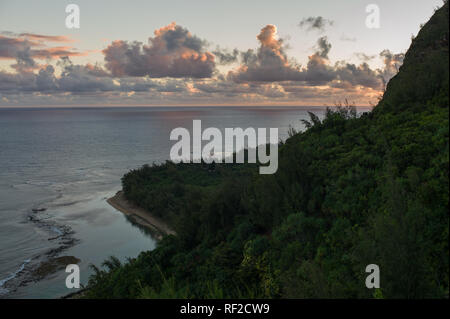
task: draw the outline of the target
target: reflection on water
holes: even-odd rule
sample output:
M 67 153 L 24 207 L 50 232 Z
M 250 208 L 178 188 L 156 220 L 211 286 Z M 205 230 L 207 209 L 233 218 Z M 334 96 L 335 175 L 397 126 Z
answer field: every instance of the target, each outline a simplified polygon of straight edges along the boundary
M 125 215 L 126 220 L 133 226 L 137 228 L 145 235 L 154 238 L 158 236 L 158 234 L 154 234 L 156 233 L 150 229 L 149 228 L 144 226 L 138 222 L 136 220 L 133 216 Z

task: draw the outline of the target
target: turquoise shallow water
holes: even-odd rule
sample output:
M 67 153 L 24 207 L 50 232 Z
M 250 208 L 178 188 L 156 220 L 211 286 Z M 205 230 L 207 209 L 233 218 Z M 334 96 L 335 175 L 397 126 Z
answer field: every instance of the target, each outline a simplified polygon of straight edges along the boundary
M 289 125 L 301 129 L 300 119 L 307 118 L 307 111 L 311 110 L 319 115 L 323 115 L 323 108 L 267 107 L 178 107 L 152 108 L 0 108 L 0 298 L 54 298 L 72 292 L 64 286 L 66 274 L 63 269 L 42 280 L 24 285 L 22 280 L 33 267 L 52 256 L 74 256 L 80 259 L 81 282 L 86 283 L 90 274 L 89 263 L 100 265 L 105 258 L 113 254 L 123 260 L 128 257 L 135 257 L 140 251 L 154 249 L 156 241 L 140 228 L 132 224 L 125 216 L 108 205 L 105 200 L 120 189 L 120 178 L 128 171 L 146 163 L 161 162 L 169 158 L 170 149 L 174 142 L 169 140 L 170 131 L 177 127 L 192 128 L 192 119 L 201 119 L 203 128 L 213 126 L 222 129 L 226 127 L 278 127 L 280 139 L 286 139 Z M 74 240 L 74 244 L 59 252 L 54 252 L 64 244 L 62 240 L 51 240 L 66 230 L 73 232 L 67 239 Z M 35 213 L 42 220 L 38 223 L 30 220 L 32 208 L 47 208 L 45 212 Z

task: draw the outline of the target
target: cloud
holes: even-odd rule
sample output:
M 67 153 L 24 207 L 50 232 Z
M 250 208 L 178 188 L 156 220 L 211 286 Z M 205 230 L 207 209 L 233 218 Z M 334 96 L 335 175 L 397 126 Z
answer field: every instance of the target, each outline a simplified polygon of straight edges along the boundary
M 189 33 L 187 29 L 173 23 L 155 31 L 146 44 L 118 40 L 113 42 L 103 51 L 104 61 L 82 65 L 72 63 L 69 56 L 80 54 L 69 46 L 65 46 L 66 37 L 25 34 L 0 33 L 0 58 L 13 60 L 12 72 L 0 71 L 0 103 L 11 105 L 15 103 L 56 103 L 60 105 L 67 103 L 102 104 L 112 103 L 163 104 L 213 104 L 228 103 L 232 104 L 259 103 L 307 103 L 323 105 L 326 101 L 347 98 L 358 101 L 362 99 L 376 99 L 389 79 L 396 74 L 404 58 L 404 54 L 395 54 L 386 49 L 377 56 L 369 56 L 363 53 L 354 53 L 363 63 L 355 64 L 345 61 L 331 62 L 329 56 L 332 46 L 326 36 L 319 37 L 313 51 L 303 66 L 296 62 L 295 58 L 288 56 L 286 41 L 278 36 L 276 25 L 265 25 L 256 36 L 259 46 L 245 51 L 224 49 L 219 47 L 209 53 L 207 42 Z M 376 57 L 383 59 L 383 67 L 375 70 L 367 63 Z M 221 73 L 215 65 L 236 64 L 226 73 Z M 49 46 L 48 42 L 57 42 L 59 46 Z M 46 64 L 37 63 L 46 58 Z
M 403 53 L 395 54 L 390 51 L 386 49 L 380 53 L 380 57 L 384 58 L 383 59 L 384 64 L 384 68 L 381 72 L 385 84 L 396 74 L 398 73 L 400 67 L 403 63 L 404 58 L 404 54 Z
M 342 61 L 335 64 L 335 72 L 337 76 L 337 81 L 330 84 L 333 87 L 340 87 L 344 88 L 347 87 L 361 86 L 374 89 L 379 90 L 383 89 L 383 83 L 382 79 L 378 70 L 372 70 L 367 63 L 363 63 L 359 65 L 352 64 Z
M 362 52 L 357 52 L 353 54 L 359 59 L 365 62 L 367 62 L 372 60 L 377 57 L 375 56 L 377 55 L 368 55 Z
M 79 52 L 70 46 L 47 47 L 44 41 L 46 40 L 60 42 L 72 41 L 68 38 L 63 36 L 49 36 L 33 34 L 24 34 L 26 33 L 15 36 L 6 36 L 0 35 L 0 59 L 16 59 L 19 53 L 25 51 L 30 58 L 37 58 L 41 59 L 52 58 L 58 58 L 62 56 L 75 56 L 86 55 L 86 52 Z
M 328 54 L 330 51 L 332 46 L 329 42 L 326 36 L 322 37 L 320 37 L 317 41 L 317 45 L 319 49 L 318 54 L 321 57 L 325 59 L 328 59 Z
M 63 43 L 75 42 L 75 40 L 67 36 L 59 35 L 45 35 L 33 33 L 17 33 L 9 31 L 0 31 L 0 34 L 3 35 L 14 38 L 18 38 L 25 39 L 32 41 L 41 42 L 65 42 Z
M 358 65 L 343 61 L 339 61 L 332 65 L 329 60 L 329 53 L 332 47 L 326 36 L 319 37 L 316 44 L 316 52 L 309 57 L 306 66 L 302 67 L 291 58 L 287 58 L 283 40 L 277 37 L 277 28 L 272 25 L 266 25 L 257 36 L 261 46 L 255 51 L 251 49 L 241 54 L 241 65 L 228 73 L 228 79 L 238 83 L 247 82 L 259 83 L 264 82 L 297 82 L 304 86 L 322 86 L 327 85 L 332 88 L 351 89 L 358 87 L 363 87 L 381 91 L 392 76 L 397 73 L 403 58 L 403 54 L 393 54 L 387 50 L 379 54 L 384 60 L 384 69 L 372 69 L 366 62 L 374 57 L 362 54 L 357 55 L 365 61 Z
M 341 41 L 352 42 L 356 42 L 357 40 L 357 38 L 355 37 L 351 37 L 344 34 L 342 34 L 340 38 Z
M 18 52 L 24 51 L 31 48 L 29 47 L 34 44 L 20 38 L 15 38 L 7 37 L 0 35 L 0 58 L 3 59 L 16 59 Z
M 314 17 L 313 16 L 302 19 L 298 25 L 302 28 L 305 27 L 308 31 L 315 30 L 322 32 L 325 31 L 326 27 L 328 26 L 332 26 L 334 23 L 334 21 L 326 19 L 320 16 Z
M 212 52 L 218 60 L 217 62 L 224 65 L 226 64 L 230 64 L 238 61 L 239 55 L 242 53 L 237 49 L 233 49 L 232 53 L 228 50 L 217 47 L 217 49 L 216 50 Z
M 44 41 L 61 42 L 71 41 L 68 37 L 62 36 L 49 36 L 27 33 L 18 34 L 18 35 L 11 32 L 3 32 L 1 33 L 9 36 L 0 35 L 0 59 L 15 59 L 17 63 L 10 66 L 20 72 L 29 72 L 39 68 L 40 66 L 34 59 L 53 59 L 65 56 L 79 56 L 86 55 L 86 52 L 80 52 L 76 51 L 70 46 L 66 46 L 48 47 Z
M 36 73 L 23 71 L 18 73 L 14 73 L 0 72 L 0 92 L 5 93 L 37 92 L 44 93 L 50 93 L 71 92 L 76 94 L 82 92 L 92 92 L 113 90 L 115 86 L 111 78 L 101 78 L 93 75 L 91 69 L 80 65 L 73 65 L 69 59 L 65 57 L 58 62 L 58 66 L 62 69 L 61 75 L 56 78 L 55 71 L 55 67 L 51 65 L 44 66 Z
M 242 54 L 242 60 L 243 64 L 236 70 L 232 71 L 228 74 L 229 78 L 235 81 L 264 81 L 268 82 L 277 81 L 294 80 L 299 79 L 301 72 L 298 67 L 290 65 L 290 64 L 284 51 L 283 40 L 278 38 L 276 25 L 266 25 L 257 36 L 260 43 L 260 46 L 256 52 L 250 49 Z
M 39 41 L 58 42 L 66 42 L 64 43 L 74 42 L 74 40 L 66 36 L 59 36 L 43 35 L 31 33 L 22 33 L 17 36 L 20 37 L 25 38 L 30 40 Z
M 266 25 L 261 31 L 257 37 L 260 43 L 260 46 L 257 51 L 249 50 L 241 55 L 243 64 L 237 69 L 229 72 L 228 78 L 237 82 L 253 81 L 258 82 L 302 81 L 310 85 L 321 85 L 332 80 L 335 76 L 332 69 L 327 64 L 328 54 L 331 48 L 331 46 L 326 37 L 320 37 L 317 43 L 318 51 L 310 57 L 306 68 L 302 68 L 292 59 L 288 59 L 285 50 L 283 39 L 279 39 L 277 35 L 277 28 L 273 25 Z
M 61 74 L 56 76 L 55 71 L 55 67 L 51 65 L 41 67 L 37 73 L 23 71 L 16 73 L 0 72 L 0 93 L 7 94 L 33 93 L 52 94 L 59 94 L 70 93 L 74 95 L 81 95 L 102 92 L 178 92 L 178 93 L 187 91 L 187 87 L 185 81 L 173 79 L 168 79 L 161 81 L 154 80 L 147 78 L 134 78 L 126 77 L 116 80 L 109 75 L 106 71 L 97 65 L 76 65 L 67 57 L 63 57 L 57 63 L 57 67 L 61 68 Z
M 215 68 L 215 64 L 214 55 L 206 51 L 206 42 L 193 35 L 186 29 L 174 23 L 159 29 L 154 32 L 154 37 L 150 37 L 146 45 L 139 42 L 129 42 L 120 40 L 112 42 L 103 52 L 105 56 L 106 67 L 115 77 L 132 76 L 148 76 L 154 78 L 170 77 L 177 78 L 204 78 L 211 77 Z

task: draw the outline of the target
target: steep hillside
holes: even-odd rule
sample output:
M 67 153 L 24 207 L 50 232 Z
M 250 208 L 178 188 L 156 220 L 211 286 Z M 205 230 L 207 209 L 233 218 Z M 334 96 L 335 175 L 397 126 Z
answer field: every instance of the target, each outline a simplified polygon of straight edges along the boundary
M 448 184 L 449 152 L 448 98 L 449 92 L 448 53 L 448 2 L 428 22 L 413 41 L 398 75 L 390 81 L 382 100 L 374 110 L 359 117 L 350 106 L 327 111 L 324 121 L 312 116 L 308 130 L 290 137 L 280 148 L 279 169 L 275 175 L 258 175 L 254 165 L 228 165 L 167 164 L 137 169 L 125 175 L 122 181 L 125 196 L 139 205 L 159 214 L 174 226 L 178 235 L 165 237 L 154 251 L 144 252 L 124 265 L 113 259 L 105 263 L 106 270 L 97 269 L 90 281 L 87 297 L 106 298 L 260 297 L 269 298 L 449 298 L 449 246 Z M 365 287 L 365 269 L 368 264 L 378 264 L 381 272 L 381 289 L 370 290 Z

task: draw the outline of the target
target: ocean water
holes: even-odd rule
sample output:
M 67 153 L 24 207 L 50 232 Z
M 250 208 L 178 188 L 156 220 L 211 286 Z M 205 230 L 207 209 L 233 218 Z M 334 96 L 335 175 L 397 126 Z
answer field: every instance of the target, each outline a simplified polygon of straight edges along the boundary
M 30 273 L 39 264 L 54 257 L 73 256 L 79 259 L 81 283 L 85 285 L 91 272 L 89 264 L 100 265 L 103 260 L 112 255 L 124 260 L 128 257 L 136 257 L 141 251 L 154 249 L 156 242 L 145 230 L 129 221 L 125 216 L 107 204 L 105 200 L 121 188 L 120 180 L 124 173 L 147 163 L 159 163 L 168 159 L 171 146 L 176 142 L 168 140 L 171 130 L 179 126 L 192 130 L 192 119 L 201 119 L 203 128 L 214 126 L 222 130 L 226 127 L 279 127 L 279 138 L 286 139 L 289 125 L 302 130 L 300 119 L 308 118 L 307 111 L 312 111 L 322 117 L 324 111 L 323 107 L 140 107 L 100 108 L 0 108 L 0 298 L 56 298 L 74 291 L 65 287 L 66 274 L 64 268 L 38 281 L 30 280 Z M 46 209 L 34 213 L 33 209 Z

